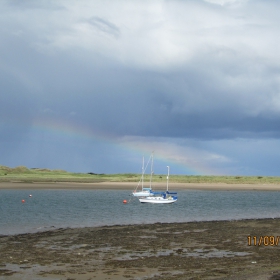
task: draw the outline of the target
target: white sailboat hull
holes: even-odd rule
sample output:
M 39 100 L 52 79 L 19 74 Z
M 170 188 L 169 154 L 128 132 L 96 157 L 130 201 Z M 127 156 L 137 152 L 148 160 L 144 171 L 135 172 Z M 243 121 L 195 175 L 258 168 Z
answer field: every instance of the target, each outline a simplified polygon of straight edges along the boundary
M 153 196 L 153 193 L 149 192 L 141 191 L 137 192 L 133 192 L 132 195 L 135 197 L 146 197 Z
M 168 204 L 173 203 L 177 201 L 177 198 L 175 199 L 171 197 L 167 198 L 160 197 L 154 196 L 156 197 L 149 197 L 143 198 L 139 198 L 139 201 L 142 203 L 146 203 L 163 204 Z

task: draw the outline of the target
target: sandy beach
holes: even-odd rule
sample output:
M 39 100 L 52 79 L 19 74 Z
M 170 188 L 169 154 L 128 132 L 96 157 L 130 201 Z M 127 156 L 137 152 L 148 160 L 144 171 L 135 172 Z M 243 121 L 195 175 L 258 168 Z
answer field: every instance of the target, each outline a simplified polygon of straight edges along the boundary
M 71 183 L 67 182 L 63 183 L 62 182 L 56 183 L 49 183 L 35 182 L 31 183 L 11 182 L 0 182 L 0 190 L 3 189 L 80 189 L 87 190 L 93 189 L 124 190 L 134 190 L 138 184 L 134 182 L 112 182 L 90 183 Z M 171 189 L 175 191 L 184 190 L 226 190 L 224 191 L 233 190 L 247 191 L 249 190 L 272 191 L 280 191 L 280 184 L 237 184 L 215 183 L 172 183 L 172 181 L 169 185 Z M 152 187 L 155 189 L 164 189 L 167 185 L 164 183 L 158 183 L 154 182 Z
M 46 232 L 8 236 L 0 236 L 0 279 L 18 280 L 23 279 L 61 279 L 66 280 L 115 279 L 119 280 L 128 279 L 238 279 L 268 279 L 273 280 L 280 278 L 280 219 L 261 219 L 259 220 L 222 221 L 179 223 L 158 223 L 150 225 L 142 225 L 112 226 L 91 228 L 61 229 Z

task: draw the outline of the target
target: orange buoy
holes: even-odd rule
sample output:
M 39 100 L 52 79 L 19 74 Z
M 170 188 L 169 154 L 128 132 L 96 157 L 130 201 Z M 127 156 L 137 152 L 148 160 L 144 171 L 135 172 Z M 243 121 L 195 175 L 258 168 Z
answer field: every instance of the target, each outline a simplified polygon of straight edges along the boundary
M 123 200 L 123 203 L 126 204 L 127 202 L 127 200 Z
M 24 203 L 25 203 L 25 200 L 23 198 L 21 202 Z

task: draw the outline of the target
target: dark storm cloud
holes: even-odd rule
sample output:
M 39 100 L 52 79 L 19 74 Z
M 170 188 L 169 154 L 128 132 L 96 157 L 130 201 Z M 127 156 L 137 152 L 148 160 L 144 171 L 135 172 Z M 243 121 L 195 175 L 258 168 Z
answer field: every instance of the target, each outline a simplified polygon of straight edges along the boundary
M 50 109 L 56 117 L 71 119 L 100 130 L 107 130 L 117 135 L 160 136 L 171 137 L 189 137 L 211 139 L 242 137 L 279 137 L 278 125 L 279 119 L 278 113 L 262 107 L 260 98 L 265 101 L 270 95 L 263 90 L 273 88 L 274 80 L 248 88 L 240 88 L 243 78 L 234 84 L 229 85 L 227 80 L 229 76 L 234 78 L 230 64 L 222 66 L 231 70 L 223 72 L 218 79 L 210 72 L 220 67 L 208 64 L 208 71 L 196 69 L 195 67 L 162 73 L 133 69 L 112 63 L 101 67 L 99 62 L 96 66 L 86 67 L 81 63 L 64 54 L 57 56 L 52 60 L 42 54 L 34 53 L 21 42 L 15 41 L 20 48 L 14 47 L 14 55 L 9 57 L 9 65 L 13 67 L 17 66 L 17 71 L 22 74 L 13 73 L 2 77 L 2 86 L 3 92 L 10 93 L 2 97 L 2 114 L 6 116 L 17 116 L 21 118 L 45 116 L 52 116 L 42 112 L 46 109 Z M 32 108 L 26 104 L 37 104 Z M 71 112 L 76 112 L 76 116 L 70 116 Z M 29 57 L 33 57 L 35 61 L 30 61 Z M 260 111 L 254 111 L 260 106 Z M 265 74 L 271 77 L 273 74 Z
M 104 70 L 107 74 L 106 79 L 102 80 L 97 77 L 92 76 L 92 92 L 84 96 L 85 100 L 83 107 L 85 116 L 91 115 L 93 120 L 98 120 L 98 125 L 119 135 L 159 136 L 172 137 L 196 137 L 210 139 L 245 137 L 279 137 L 278 127 L 279 113 L 272 111 L 270 106 L 263 106 L 260 101 L 266 102 L 269 97 L 263 90 L 274 86 L 266 83 L 263 88 L 255 87 L 248 89 L 244 88 L 240 93 L 234 94 L 240 90 L 239 85 L 229 85 L 225 82 L 219 82 L 206 75 L 189 70 L 184 73 L 168 73 L 162 74 L 150 72 L 146 73 L 119 68 L 112 70 Z M 87 122 L 86 117 L 82 120 Z

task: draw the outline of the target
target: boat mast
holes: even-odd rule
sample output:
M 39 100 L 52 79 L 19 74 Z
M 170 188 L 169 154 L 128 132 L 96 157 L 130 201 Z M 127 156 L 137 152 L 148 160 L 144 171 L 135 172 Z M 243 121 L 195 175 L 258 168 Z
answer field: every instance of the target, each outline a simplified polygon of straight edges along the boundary
M 168 188 L 169 176 L 169 166 L 167 166 L 168 171 L 167 180 L 167 190 L 168 192 Z
M 151 168 L 150 183 L 150 189 L 152 189 L 152 183 L 153 169 L 153 153 L 155 152 L 152 152 L 151 159 Z
M 142 185 L 142 191 L 143 191 L 144 177 L 144 157 L 143 155 L 142 164 L 142 179 L 141 177 Z

